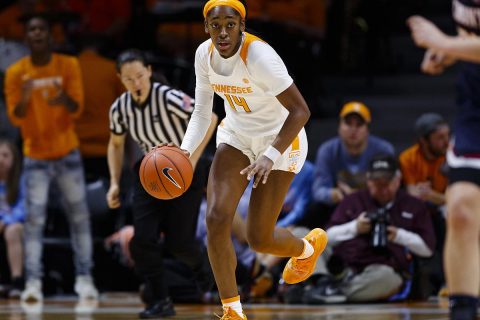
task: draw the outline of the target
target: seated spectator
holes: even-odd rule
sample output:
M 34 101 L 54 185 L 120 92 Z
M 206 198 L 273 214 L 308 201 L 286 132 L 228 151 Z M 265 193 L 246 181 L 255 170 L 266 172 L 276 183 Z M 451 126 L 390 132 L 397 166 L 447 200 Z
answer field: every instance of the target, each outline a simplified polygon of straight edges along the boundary
M 370 111 L 362 102 L 349 102 L 344 105 L 340 113 L 340 118 L 337 136 L 323 143 L 318 150 L 315 162 L 315 173 L 312 193 L 315 204 L 309 210 L 306 223 L 307 227 L 324 226 L 335 206 L 347 195 L 366 186 L 366 171 L 370 160 L 377 154 L 394 154 L 394 148 L 390 143 L 369 133 L 369 125 L 371 121 Z
M 402 171 L 403 181 L 409 194 L 424 201 L 429 209 L 434 227 L 437 240 L 437 245 L 435 249 L 435 257 L 430 261 L 424 261 L 429 265 L 431 284 L 438 289 L 444 284 L 444 276 L 442 266 L 444 243 L 446 231 L 445 220 L 443 215 L 445 202 L 445 193 L 447 185 L 446 166 L 446 153 L 449 145 L 450 131 L 449 125 L 439 114 L 433 113 L 427 113 L 420 116 L 415 123 L 415 129 L 417 136 L 417 143 L 412 146 L 400 154 L 400 166 Z
M 9 298 L 19 298 L 23 287 L 23 253 L 24 249 L 23 242 L 23 223 L 25 219 L 24 197 L 24 193 L 20 178 L 21 174 L 21 165 L 19 152 L 16 147 L 11 141 L 0 138 L 0 234 L 2 234 L 5 240 L 7 251 L 7 258 L 10 269 L 10 274 L 12 286 L 8 293 Z
M 335 259 L 335 266 L 330 263 L 329 270 L 337 276 L 336 281 L 324 283 L 305 293 L 304 299 L 311 303 L 327 303 L 334 294 L 337 299 L 343 295 L 347 301 L 357 302 L 376 301 L 386 299 L 401 290 L 406 280 L 411 274 L 410 266 L 411 262 L 410 254 L 421 257 L 428 257 L 432 255 L 435 244 L 434 232 L 428 212 L 424 203 L 400 189 L 401 173 L 394 158 L 387 156 L 377 156 L 370 162 L 367 175 L 367 189 L 359 191 L 345 197 L 336 209 L 327 230 L 330 246 L 334 248 L 330 260 Z M 320 259 L 326 259 L 323 254 Z
M 417 120 L 415 125 L 415 129 L 417 136 L 417 143 L 401 153 L 399 159 L 404 183 L 407 188 L 408 193 L 429 203 L 436 207 L 445 205 L 445 192 L 447 185 L 447 179 L 445 169 L 446 152 L 448 148 L 450 136 L 450 129 L 448 123 L 439 115 L 435 113 L 428 113 L 420 116 Z

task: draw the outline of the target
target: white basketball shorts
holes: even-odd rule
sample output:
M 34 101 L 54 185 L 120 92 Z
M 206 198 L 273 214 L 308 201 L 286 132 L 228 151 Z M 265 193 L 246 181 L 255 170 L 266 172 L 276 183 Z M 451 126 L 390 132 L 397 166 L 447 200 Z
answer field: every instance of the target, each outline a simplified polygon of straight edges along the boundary
M 250 137 L 241 135 L 235 132 L 226 126 L 225 122 L 222 121 L 217 130 L 216 144 L 217 148 L 222 142 L 239 150 L 248 157 L 251 163 L 252 163 L 261 156 L 266 149 L 272 144 L 277 135 L 273 135 L 261 137 Z M 278 160 L 273 165 L 272 170 L 279 170 L 297 173 L 299 173 L 306 159 L 308 151 L 308 144 L 306 134 L 304 128 L 302 128 L 298 135 Z

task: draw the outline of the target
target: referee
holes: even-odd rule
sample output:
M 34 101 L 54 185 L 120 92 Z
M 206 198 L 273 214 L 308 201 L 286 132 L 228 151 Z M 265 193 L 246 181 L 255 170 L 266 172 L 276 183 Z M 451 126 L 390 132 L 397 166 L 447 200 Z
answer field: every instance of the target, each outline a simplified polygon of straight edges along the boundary
M 137 273 L 144 277 L 146 287 L 149 291 L 150 298 L 146 303 L 146 309 L 138 315 L 143 319 L 174 315 L 175 313 L 164 278 L 162 251 L 163 246 L 178 259 L 190 267 L 196 276 L 199 286 L 204 290 L 209 290 L 208 285 L 214 283 L 205 256 L 202 255 L 194 238 L 199 207 L 204 190 L 205 176 L 196 171 L 191 187 L 181 197 L 167 201 L 154 198 L 143 189 L 138 176 L 141 159 L 134 166 L 133 215 L 135 235 L 130 243 L 130 249 Z M 152 71 L 141 51 L 131 49 L 120 54 L 117 59 L 117 73 L 128 91 L 122 94 L 113 104 L 110 111 L 110 127 L 111 133 L 107 153 L 110 176 L 110 187 L 106 197 L 110 208 L 117 208 L 121 205 L 119 196 L 120 188 L 119 183 L 123 164 L 125 141 L 128 132 L 145 154 L 158 144 L 171 142 L 180 145 L 193 109 L 194 101 L 187 95 L 166 85 L 151 80 Z M 213 115 L 209 130 L 201 145 L 191 157 L 192 164 L 195 167 L 215 128 L 217 117 Z M 164 234 L 163 245 L 160 240 L 160 234 Z

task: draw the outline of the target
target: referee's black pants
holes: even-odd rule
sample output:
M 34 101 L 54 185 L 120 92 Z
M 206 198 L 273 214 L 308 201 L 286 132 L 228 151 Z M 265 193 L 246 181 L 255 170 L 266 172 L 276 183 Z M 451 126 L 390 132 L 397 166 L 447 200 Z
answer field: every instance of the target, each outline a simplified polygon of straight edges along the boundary
M 205 291 L 210 290 L 214 282 L 207 256 L 202 253 L 199 242 L 195 237 L 199 209 L 204 191 L 207 175 L 206 161 L 199 161 L 190 188 L 180 197 L 169 200 L 160 200 L 152 197 L 145 191 L 140 182 L 138 174 L 139 163 L 134 167 L 133 204 L 134 236 L 130 244 L 130 248 L 136 271 L 139 275 L 143 277 L 150 296 L 148 300 L 155 302 L 168 297 L 168 290 L 164 276 L 163 251 L 167 250 L 175 258 L 189 266 L 195 277 L 200 290 Z

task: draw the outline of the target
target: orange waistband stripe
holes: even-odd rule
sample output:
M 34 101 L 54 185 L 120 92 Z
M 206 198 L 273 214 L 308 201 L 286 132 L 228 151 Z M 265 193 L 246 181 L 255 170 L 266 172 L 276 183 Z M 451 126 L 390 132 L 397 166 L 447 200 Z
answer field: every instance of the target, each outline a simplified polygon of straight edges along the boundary
M 228 6 L 232 8 L 238 12 L 243 19 L 245 19 L 246 15 L 246 11 L 245 7 L 240 1 L 236 0 L 209 0 L 205 5 L 203 11 L 203 15 L 205 19 L 211 9 L 217 6 Z

